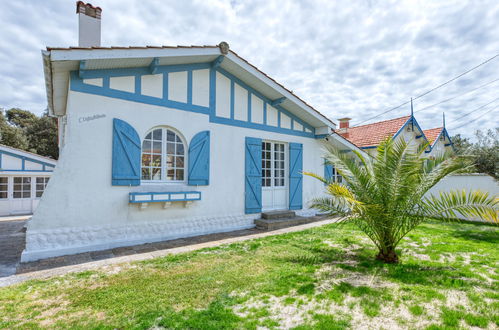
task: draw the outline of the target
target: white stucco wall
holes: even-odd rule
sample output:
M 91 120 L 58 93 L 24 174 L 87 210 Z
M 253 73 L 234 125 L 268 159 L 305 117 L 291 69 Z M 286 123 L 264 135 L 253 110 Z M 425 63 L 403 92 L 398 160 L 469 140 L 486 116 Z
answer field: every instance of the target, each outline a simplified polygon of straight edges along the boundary
M 492 177 L 488 175 L 484 174 L 462 174 L 458 175 L 454 175 L 446 177 L 428 192 L 428 196 L 432 194 L 438 196 L 439 192 L 447 192 L 455 190 L 461 190 L 465 189 L 467 191 L 479 190 L 484 192 L 488 192 L 489 196 L 499 198 L 499 182 Z M 475 219 L 467 219 L 469 220 L 477 220 Z M 466 219 L 467 218 L 463 216 L 462 218 Z
M 260 214 L 244 215 L 245 171 L 245 136 L 285 142 L 303 143 L 303 170 L 323 174 L 323 166 L 321 142 L 316 139 L 212 123 L 207 115 L 100 96 L 69 91 L 65 144 L 61 151 L 58 166 L 40 204 L 28 226 L 26 249 L 23 254 L 23 260 L 33 260 L 46 257 L 202 234 L 254 227 L 253 220 Z M 179 131 L 188 143 L 199 131 L 210 130 L 211 136 L 210 185 L 204 186 L 170 185 L 166 184 L 135 187 L 111 186 L 112 138 L 112 121 L 114 117 L 124 120 L 134 127 L 142 139 L 151 128 L 159 126 L 169 126 Z M 128 193 L 134 191 L 195 190 L 202 192 L 202 200 L 191 204 L 187 208 L 175 203 L 168 209 L 162 209 L 162 203 L 152 203 L 143 211 L 136 205 L 128 203 Z M 304 206 L 314 197 L 319 196 L 323 190 L 323 184 L 312 178 L 305 176 L 303 180 L 303 198 Z M 93 116 L 98 119 L 84 121 L 80 118 Z M 182 92 L 175 93 L 179 99 Z M 302 213 L 313 212 L 305 209 Z

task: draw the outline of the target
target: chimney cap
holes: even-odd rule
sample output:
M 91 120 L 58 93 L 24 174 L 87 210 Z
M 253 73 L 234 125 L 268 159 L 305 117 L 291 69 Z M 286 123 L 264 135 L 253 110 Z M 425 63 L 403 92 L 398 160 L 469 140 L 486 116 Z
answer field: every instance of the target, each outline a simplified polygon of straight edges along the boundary
M 80 13 L 89 16 L 100 19 L 101 14 L 102 10 L 101 8 L 97 6 L 97 7 L 94 6 L 90 3 L 86 3 L 82 1 L 77 1 L 76 6 L 76 14 Z
M 337 119 L 341 122 L 344 122 L 349 121 L 353 118 L 345 117 L 343 118 L 342 118 Z

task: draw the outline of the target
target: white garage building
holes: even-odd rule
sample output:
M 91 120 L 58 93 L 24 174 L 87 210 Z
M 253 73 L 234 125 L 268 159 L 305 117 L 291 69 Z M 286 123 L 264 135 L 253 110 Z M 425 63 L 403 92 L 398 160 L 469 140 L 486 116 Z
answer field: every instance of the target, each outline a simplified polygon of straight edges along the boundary
M 37 206 L 57 162 L 52 159 L 14 148 L 0 145 L 0 216 L 31 214 Z

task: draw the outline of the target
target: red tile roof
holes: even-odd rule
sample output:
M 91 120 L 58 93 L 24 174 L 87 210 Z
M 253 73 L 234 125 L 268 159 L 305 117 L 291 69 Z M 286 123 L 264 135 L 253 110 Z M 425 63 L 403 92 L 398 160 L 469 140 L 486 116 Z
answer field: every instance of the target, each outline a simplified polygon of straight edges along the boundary
M 348 128 L 346 131 L 337 131 L 337 133 L 359 147 L 370 147 L 379 145 L 381 141 L 389 137 L 393 137 L 399 130 L 412 116 L 405 116 L 398 118 L 388 120 L 365 125 Z
M 424 130 L 423 131 L 423 132 L 427 139 L 430 144 L 434 144 L 433 143 L 437 138 L 439 136 L 443 129 L 443 127 L 437 127 L 439 128 L 435 128 Z
M 128 49 L 165 49 L 188 48 L 219 48 L 221 45 L 196 45 L 184 46 L 180 45 L 174 46 L 152 46 L 148 45 L 146 46 L 128 46 L 94 47 L 46 47 L 47 51 L 58 50 L 58 51 L 65 50 L 63 51 L 80 50 L 105 50 Z M 326 120 L 335 125 L 336 125 L 332 120 L 320 112 L 294 93 L 294 92 L 272 78 L 264 72 L 255 66 L 235 52 L 231 50 L 228 51 L 233 54 L 244 62 L 249 65 L 269 79 L 294 96 L 315 112 Z

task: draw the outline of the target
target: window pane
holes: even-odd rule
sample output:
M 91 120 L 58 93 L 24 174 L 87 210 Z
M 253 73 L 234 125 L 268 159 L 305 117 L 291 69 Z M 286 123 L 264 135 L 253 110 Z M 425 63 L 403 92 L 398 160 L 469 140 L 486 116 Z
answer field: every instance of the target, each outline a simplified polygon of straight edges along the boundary
M 23 198 L 30 198 L 31 196 L 31 192 L 29 191 L 24 191 L 22 194 Z
M 151 155 L 149 154 L 143 154 L 142 157 L 142 166 L 150 166 L 151 160 Z
M 175 140 L 176 134 L 172 131 L 168 130 L 167 133 L 167 141 L 171 141 L 174 142 Z
M 152 180 L 161 180 L 161 168 L 152 168 Z
M 0 184 L 7 184 L 8 180 L 8 178 L 6 177 L 0 177 Z
M 153 139 L 156 140 L 161 141 L 162 139 L 162 129 L 157 129 L 153 131 Z
M 14 198 L 21 198 L 21 192 L 14 192 L 13 195 Z
M 167 143 L 167 154 L 175 154 L 175 144 L 173 143 Z
M 177 154 L 180 155 L 184 155 L 184 145 L 182 144 L 177 144 Z
M 31 185 L 29 184 L 23 184 L 23 190 L 26 190 L 24 191 L 29 190 L 31 189 Z
M 184 157 L 176 157 L 176 167 L 181 168 L 185 167 L 184 166 Z
M 31 182 L 31 177 L 24 177 L 23 179 L 23 183 L 27 183 L 30 184 Z
M 6 199 L 8 195 L 7 196 L 7 192 L 0 192 L 0 199 Z
M 154 141 L 153 144 L 153 148 L 152 152 L 157 154 L 161 154 L 162 150 L 162 143 L 160 142 Z
M 145 140 L 144 139 L 142 147 L 144 153 L 145 152 L 150 152 L 151 150 L 151 141 Z
M 38 177 L 37 176 L 36 181 L 37 184 L 44 183 L 44 178 L 40 177 Z
M 145 138 L 146 139 L 150 139 L 148 140 L 152 139 L 152 133 L 151 132 L 147 134 Z
M 36 190 L 38 190 L 43 191 L 45 186 L 44 184 L 36 184 Z
M 149 180 L 151 179 L 150 174 L 150 169 L 148 168 L 142 168 L 142 179 L 145 180 Z
M 43 193 L 43 191 L 37 191 L 36 193 L 36 197 L 41 197 Z
M 169 180 L 173 180 L 174 178 L 175 171 L 173 169 L 169 169 L 167 172 L 167 179 Z
M 161 167 L 161 155 L 153 155 L 152 158 L 152 163 L 151 165 L 155 167 Z
M 22 178 L 20 177 L 14 177 L 14 183 L 22 183 Z
M 21 191 L 22 189 L 22 185 L 20 184 L 14 184 L 14 191 Z
M 177 170 L 176 171 L 176 180 L 184 180 L 184 171 L 181 169 Z
M 182 143 L 182 141 L 178 135 L 176 135 L 176 142 L 181 143 Z

